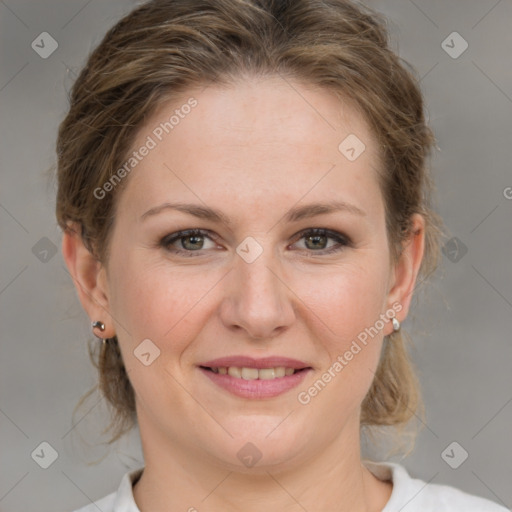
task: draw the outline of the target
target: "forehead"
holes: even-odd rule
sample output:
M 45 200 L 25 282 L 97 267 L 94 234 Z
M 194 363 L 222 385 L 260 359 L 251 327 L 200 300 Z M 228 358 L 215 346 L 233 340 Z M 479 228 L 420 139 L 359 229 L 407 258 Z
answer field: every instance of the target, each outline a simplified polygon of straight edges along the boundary
M 301 199 L 316 201 L 324 199 L 346 200 L 349 196 L 379 213 L 377 177 L 378 153 L 374 138 L 360 112 L 349 103 L 341 101 L 328 91 L 277 77 L 246 79 L 227 86 L 212 85 L 187 91 L 182 98 L 163 105 L 150 117 L 138 133 L 132 149 L 150 147 L 131 172 L 121 202 L 129 201 L 135 209 L 153 206 L 157 203 L 179 198 L 197 202 L 213 203 L 226 208 L 239 206 L 254 207 L 258 205 L 290 206 Z

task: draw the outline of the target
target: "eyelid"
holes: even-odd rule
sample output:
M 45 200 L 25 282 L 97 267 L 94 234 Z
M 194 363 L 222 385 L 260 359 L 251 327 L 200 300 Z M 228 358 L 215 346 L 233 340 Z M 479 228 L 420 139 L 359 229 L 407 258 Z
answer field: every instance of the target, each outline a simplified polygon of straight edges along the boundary
M 326 228 L 307 228 L 297 233 L 294 237 L 299 239 L 303 237 L 308 234 L 313 234 L 324 235 L 344 243 L 347 245 L 351 245 L 352 243 L 351 239 L 343 233 L 333 230 Z
M 215 241 L 215 236 L 211 230 L 205 229 L 196 228 L 192 228 L 174 232 L 164 236 L 159 242 L 159 246 L 166 247 L 170 246 L 170 244 L 180 240 L 182 238 L 190 236 L 202 236 L 208 238 L 213 241 Z M 190 253 L 195 251 L 187 251 L 181 249 L 173 251 L 177 253 L 183 252 Z
M 313 236 L 318 235 L 325 236 L 337 242 L 334 246 L 327 249 L 313 250 L 303 249 L 299 249 L 299 252 L 303 254 L 306 253 L 306 257 L 319 257 L 337 254 L 343 251 L 344 249 L 354 247 L 353 243 L 350 237 L 349 237 L 343 233 L 327 228 L 307 228 L 302 230 L 294 236 L 295 241 L 294 244 L 299 241 L 307 235 Z

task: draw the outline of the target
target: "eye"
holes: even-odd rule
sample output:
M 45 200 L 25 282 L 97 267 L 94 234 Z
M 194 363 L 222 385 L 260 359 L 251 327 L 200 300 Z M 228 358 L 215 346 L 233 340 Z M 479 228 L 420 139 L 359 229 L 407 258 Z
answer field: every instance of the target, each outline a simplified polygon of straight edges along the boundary
M 161 239 L 159 245 L 169 252 L 187 257 L 194 256 L 200 256 L 203 249 L 212 249 L 217 245 L 213 242 L 209 231 L 200 229 L 188 229 L 190 230 L 181 231 L 168 235 Z M 346 236 L 340 233 L 326 229 L 320 228 L 310 228 L 297 234 L 296 237 L 299 241 L 304 239 L 305 247 L 303 250 L 315 253 L 315 255 L 329 254 L 340 251 L 347 246 L 352 246 L 351 240 Z M 213 245 L 209 247 L 205 245 L 205 240 L 209 240 Z M 329 240 L 335 242 L 328 248 Z
M 343 247 L 352 245 L 351 240 L 346 236 L 340 233 L 326 229 L 320 228 L 311 228 L 301 232 L 297 235 L 300 241 L 304 239 L 305 249 L 306 250 L 313 252 L 317 255 L 328 254 L 340 251 Z M 329 247 L 328 247 L 329 240 L 336 242 Z
M 209 231 L 198 229 L 192 229 L 174 233 L 165 237 L 160 241 L 160 245 L 170 252 L 181 255 L 188 256 L 195 256 L 194 252 L 198 252 L 203 249 L 213 248 L 211 247 L 205 247 L 205 239 L 210 240 L 214 246 L 215 245 L 209 236 L 208 237 Z

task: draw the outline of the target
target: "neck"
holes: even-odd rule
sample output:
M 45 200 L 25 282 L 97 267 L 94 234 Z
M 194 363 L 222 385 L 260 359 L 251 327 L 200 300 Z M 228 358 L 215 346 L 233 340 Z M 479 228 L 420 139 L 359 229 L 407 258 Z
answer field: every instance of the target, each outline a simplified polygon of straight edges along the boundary
M 256 466 L 242 472 L 207 459 L 204 454 L 151 428 L 140 416 L 139 423 L 145 461 L 145 468 L 141 477 L 134 487 L 134 498 L 141 512 L 175 510 L 208 512 L 222 510 L 226 512 L 254 512 L 264 510 L 268 512 L 324 512 L 328 510 L 339 512 L 380 512 L 391 495 L 392 483 L 379 481 L 362 465 L 360 455 L 359 423 L 350 429 L 348 424 L 337 438 L 323 445 L 323 449 L 301 460 L 300 464 Z

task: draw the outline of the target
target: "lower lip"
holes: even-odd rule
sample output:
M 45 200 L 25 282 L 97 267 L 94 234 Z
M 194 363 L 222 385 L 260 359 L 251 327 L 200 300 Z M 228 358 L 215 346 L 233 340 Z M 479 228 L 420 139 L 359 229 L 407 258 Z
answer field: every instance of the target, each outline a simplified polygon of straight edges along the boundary
M 220 374 L 200 367 L 201 372 L 220 387 L 239 397 L 255 399 L 270 398 L 280 395 L 290 390 L 299 385 L 311 370 L 310 368 L 300 371 L 288 376 L 265 380 L 256 379 L 252 380 L 246 380 L 242 378 L 233 377 L 227 374 Z

